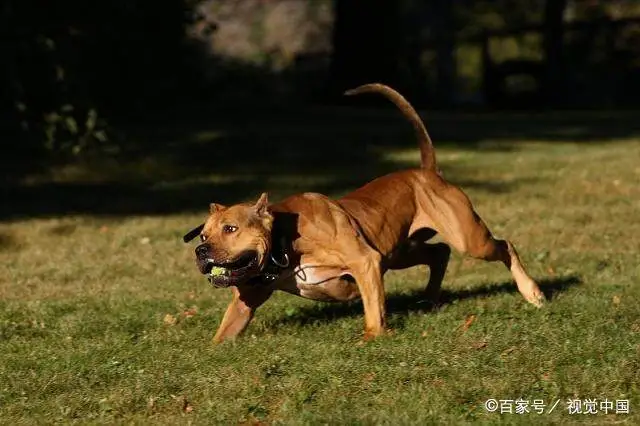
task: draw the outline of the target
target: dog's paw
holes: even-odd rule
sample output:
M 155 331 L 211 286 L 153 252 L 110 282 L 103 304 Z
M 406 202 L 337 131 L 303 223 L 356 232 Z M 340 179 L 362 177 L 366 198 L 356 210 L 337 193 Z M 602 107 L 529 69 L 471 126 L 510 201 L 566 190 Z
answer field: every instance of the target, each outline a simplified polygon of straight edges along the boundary
M 528 298 L 527 296 L 527 301 L 538 308 L 539 308 L 543 307 L 546 302 L 546 298 L 542 292 L 538 289 L 531 294 Z
M 381 329 L 377 330 L 365 330 L 362 340 L 364 342 L 371 341 L 385 334 L 385 330 L 384 329 Z

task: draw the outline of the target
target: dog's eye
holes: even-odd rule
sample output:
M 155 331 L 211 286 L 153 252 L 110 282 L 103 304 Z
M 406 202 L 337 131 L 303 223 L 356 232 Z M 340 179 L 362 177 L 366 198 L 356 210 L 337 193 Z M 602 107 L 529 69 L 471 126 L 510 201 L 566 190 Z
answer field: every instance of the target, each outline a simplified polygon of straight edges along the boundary
M 223 232 L 226 233 L 232 233 L 236 231 L 237 231 L 238 227 L 233 225 L 224 225 L 223 228 Z
M 203 234 L 200 234 L 200 239 L 202 242 L 206 241 L 207 237 Z

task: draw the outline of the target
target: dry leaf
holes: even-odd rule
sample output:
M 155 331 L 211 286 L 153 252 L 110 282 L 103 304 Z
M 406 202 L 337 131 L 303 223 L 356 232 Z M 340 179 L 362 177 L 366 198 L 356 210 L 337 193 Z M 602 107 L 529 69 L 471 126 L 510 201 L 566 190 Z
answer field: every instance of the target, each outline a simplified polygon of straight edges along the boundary
M 99 228 L 99 232 L 104 233 L 105 233 L 110 229 L 105 225 L 104 225 Z
M 186 413 L 189 413 L 193 411 L 193 407 L 188 400 L 186 396 L 182 395 L 182 396 L 175 398 L 178 402 L 180 405 L 182 411 Z
M 426 337 L 427 336 L 433 332 L 433 327 L 429 327 L 421 333 L 422 337 Z
M 468 330 L 471 325 L 475 320 L 476 316 L 473 314 L 469 315 L 468 315 L 462 327 L 462 331 L 465 332 Z
M 550 379 L 550 373 L 547 372 L 542 374 L 542 380 L 547 381 L 551 380 Z
M 615 305 L 619 305 L 621 301 L 621 300 L 620 296 L 616 295 L 614 295 L 612 299 L 613 304 Z
M 488 346 L 486 341 L 481 341 L 473 344 L 472 347 L 475 349 L 482 349 Z
M 507 355 L 511 353 L 512 352 L 518 348 L 514 346 L 512 347 L 511 347 L 502 352 L 501 355 Z
M 265 423 L 264 423 L 252 416 L 252 417 L 238 424 L 241 426 L 249 425 L 252 426 L 261 426 L 267 424 Z
M 553 276 L 557 275 L 556 274 L 556 273 L 553 267 L 549 266 L 548 269 L 548 273 Z
M 149 397 L 147 405 L 147 409 L 150 411 L 154 412 L 157 407 L 156 400 L 157 402 L 157 398 L 153 397 Z
M 170 314 L 166 314 L 163 320 L 164 324 L 167 325 L 175 325 L 177 322 L 177 318 Z
M 194 306 L 194 307 L 184 311 L 182 314 L 183 317 L 188 318 L 195 316 L 197 312 L 197 307 Z

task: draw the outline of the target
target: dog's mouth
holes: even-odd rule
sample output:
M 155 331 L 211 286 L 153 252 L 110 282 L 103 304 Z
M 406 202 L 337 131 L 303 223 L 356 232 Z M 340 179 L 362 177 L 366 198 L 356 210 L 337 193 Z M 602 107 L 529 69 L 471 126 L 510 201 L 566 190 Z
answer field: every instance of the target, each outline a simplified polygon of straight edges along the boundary
M 259 269 L 259 265 L 258 254 L 254 251 L 247 251 L 233 261 L 217 262 L 212 259 L 206 259 L 203 270 L 203 274 L 207 275 L 209 282 L 215 287 L 226 287 L 247 281 L 250 278 L 254 276 Z

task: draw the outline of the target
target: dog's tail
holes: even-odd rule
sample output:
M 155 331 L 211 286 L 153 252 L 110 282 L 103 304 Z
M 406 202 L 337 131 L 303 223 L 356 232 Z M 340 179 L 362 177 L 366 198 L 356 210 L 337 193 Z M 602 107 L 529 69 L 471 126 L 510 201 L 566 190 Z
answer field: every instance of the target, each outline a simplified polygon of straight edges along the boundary
M 377 83 L 366 84 L 347 91 L 343 94 L 350 96 L 366 93 L 380 93 L 396 105 L 413 126 L 418 140 L 421 154 L 421 164 L 423 168 L 436 172 L 436 162 L 435 153 L 432 141 L 422 121 L 416 111 L 406 99 L 399 93 L 393 89 L 385 85 Z

